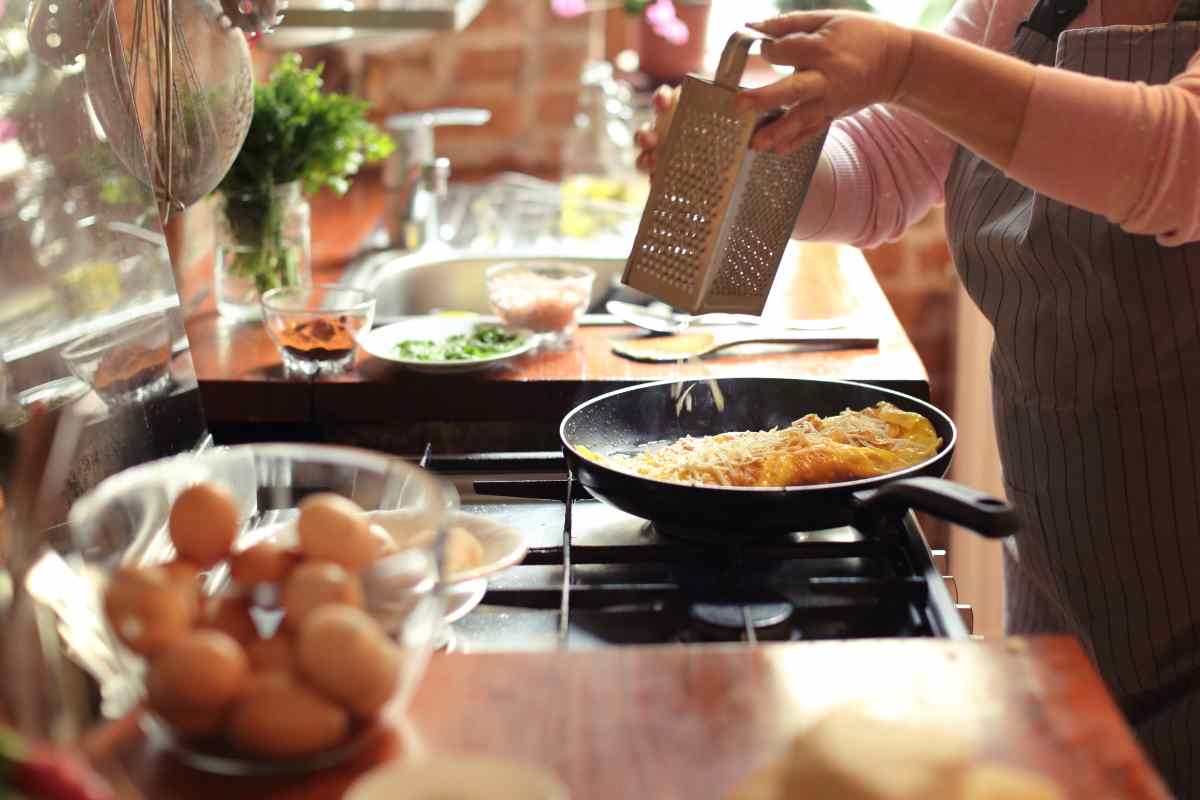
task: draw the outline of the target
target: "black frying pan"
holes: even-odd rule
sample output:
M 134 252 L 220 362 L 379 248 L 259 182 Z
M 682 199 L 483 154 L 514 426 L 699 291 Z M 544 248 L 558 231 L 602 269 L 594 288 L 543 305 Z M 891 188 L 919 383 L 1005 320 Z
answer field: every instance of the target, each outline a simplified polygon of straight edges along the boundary
M 692 408 L 677 414 L 673 389 L 678 392 L 679 382 L 671 380 L 645 384 L 608 393 L 577 406 L 563 420 L 559 429 L 565 455 L 574 476 L 592 495 L 620 509 L 671 529 L 721 531 L 723 536 L 781 533 L 853 525 L 868 534 L 909 509 L 926 512 L 997 539 L 1013 533 L 1018 525 L 1015 510 L 1006 502 L 941 478 L 949 468 L 957 432 L 951 419 L 936 407 L 908 395 L 873 386 L 849 382 L 778 378 L 729 378 L 716 381 L 725 399 L 724 411 L 718 411 L 711 389 L 705 382 L 684 381 L 683 389 L 691 385 Z M 603 466 L 584 458 L 576 448 L 581 445 L 601 455 L 635 452 L 650 442 L 672 441 L 686 435 L 703 436 L 729 431 L 760 430 L 785 426 L 811 412 L 825 417 L 849 409 L 861 410 L 884 400 L 929 418 L 943 443 L 937 455 L 914 467 L 876 478 L 841 483 L 779 488 L 732 488 L 682 484 L 643 478 Z

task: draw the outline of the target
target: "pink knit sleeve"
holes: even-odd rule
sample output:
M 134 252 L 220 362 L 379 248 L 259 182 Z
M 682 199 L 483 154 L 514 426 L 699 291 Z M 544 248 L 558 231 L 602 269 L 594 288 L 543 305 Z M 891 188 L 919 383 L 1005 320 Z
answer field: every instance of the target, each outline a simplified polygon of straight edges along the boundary
M 1105 216 L 1130 233 L 1154 235 L 1161 245 L 1172 246 L 1200 240 L 1200 201 L 1196 198 L 1200 179 L 1200 55 L 1193 57 L 1186 70 L 1168 84 L 1156 86 L 1080 75 L 1064 70 L 1039 67 L 1015 153 L 1007 171 L 1016 180 L 1059 201 Z
M 797 236 L 808 240 L 837 241 L 867 248 L 897 238 L 933 206 L 942 203 L 944 183 L 958 145 L 914 113 L 886 105 L 876 105 L 834 123 L 822 154 L 832 168 L 831 186 L 814 188 L 832 192 L 825 202 L 806 203 L 796 228 Z M 995 0 L 958 0 L 943 26 L 943 33 L 985 46 Z

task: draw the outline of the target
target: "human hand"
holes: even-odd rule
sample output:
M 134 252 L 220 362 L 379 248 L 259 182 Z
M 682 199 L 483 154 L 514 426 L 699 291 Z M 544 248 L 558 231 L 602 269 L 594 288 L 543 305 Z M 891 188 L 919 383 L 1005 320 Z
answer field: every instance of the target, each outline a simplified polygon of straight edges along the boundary
M 795 72 L 770 85 L 738 93 L 738 109 L 764 112 L 788 107 L 785 115 L 757 131 L 750 145 L 756 150 L 787 154 L 793 152 L 832 120 L 874 104 L 894 100 L 906 75 L 912 49 L 912 31 L 865 13 L 828 11 L 793 13 L 748 26 L 775 39 L 762 45 L 763 58 L 774 64 L 793 67 Z
M 656 119 L 654 123 L 647 123 L 635 135 L 635 142 L 641 150 L 636 162 L 637 167 L 648 174 L 652 174 L 656 163 L 656 148 L 662 144 L 661 139 L 668 129 L 679 98 L 679 89 L 663 86 L 653 95 L 652 104 Z

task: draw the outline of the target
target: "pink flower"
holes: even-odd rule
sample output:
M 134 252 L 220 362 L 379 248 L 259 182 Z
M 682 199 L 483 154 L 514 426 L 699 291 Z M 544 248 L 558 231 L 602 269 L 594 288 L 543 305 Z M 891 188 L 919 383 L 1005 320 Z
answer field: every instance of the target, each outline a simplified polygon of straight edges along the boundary
M 677 19 L 676 10 L 671 0 L 655 0 L 655 2 L 646 8 L 645 13 L 646 18 L 652 27 L 657 28 Z
M 689 30 L 687 24 L 678 19 L 674 19 L 660 26 L 654 28 L 655 32 L 672 44 L 678 46 L 686 44 L 689 39 Z
M 657 0 L 646 9 L 645 13 L 647 21 L 655 33 L 674 45 L 681 45 L 686 44 L 689 38 L 689 30 L 686 24 L 678 18 L 674 4 L 669 0 Z
M 683 45 L 689 41 L 689 31 L 686 23 L 679 19 L 672 0 L 655 0 L 645 10 L 646 20 L 657 35 L 674 45 Z M 551 0 L 551 10 L 560 17 L 578 17 L 591 10 L 587 0 Z
M 589 10 L 585 0 L 551 0 L 551 8 L 558 16 L 565 17 L 575 17 L 584 14 Z

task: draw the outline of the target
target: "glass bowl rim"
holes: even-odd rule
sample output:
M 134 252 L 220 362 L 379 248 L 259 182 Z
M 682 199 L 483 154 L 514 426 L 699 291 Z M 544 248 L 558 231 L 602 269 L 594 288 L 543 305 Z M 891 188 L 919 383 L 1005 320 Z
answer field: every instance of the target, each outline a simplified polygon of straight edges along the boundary
M 489 281 L 502 274 L 521 270 L 564 281 L 586 279 L 593 284 L 597 276 L 596 270 L 590 267 L 563 261 L 525 261 L 517 259 L 503 262 L 492 265 L 485 270 L 485 281 Z M 550 269 L 564 274 L 558 276 L 544 275 Z
M 425 469 L 415 465 L 400 457 L 368 449 L 341 445 L 281 443 L 249 443 L 236 445 L 212 447 L 199 452 L 184 453 L 139 464 L 107 477 L 73 502 L 68 513 L 68 522 L 72 538 L 78 540 L 89 528 L 88 519 L 99 519 L 99 512 L 120 497 L 145 485 L 159 482 L 167 475 L 177 475 L 182 485 L 190 485 L 190 466 L 223 456 L 234 457 L 247 451 L 254 456 L 294 457 L 298 461 L 316 461 L 350 467 L 373 468 L 382 475 L 394 469 L 423 485 L 423 489 L 429 493 L 431 509 L 440 515 L 453 510 L 458 506 L 457 492 Z
M 160 312 L 139 315 L 109 327 L 86 334 L 61 348 L 59 355 L 70 363 L 86 360 L 115 347 L 138 341 L 145 333 L 160 327 L 169 346 L 169 333 L 165 314 Z
M 260 302 L 265 311 L 283 314 L 303 314 L 320 315 L 346 313 L 369 313 L 376 303 L 376 295 L 370 290 L 330 283 L 316 283 L 282 287 L 269 290 L 261 295 Z M 357 296 L 358 300 L 347 305 L 340 304 L 327 308 L 318 309 L 300 308 L 287 308 L 273 304 L 274 301 L 288 294 L 303 292 L 310 293 L 317 290 L 342 292 Z

